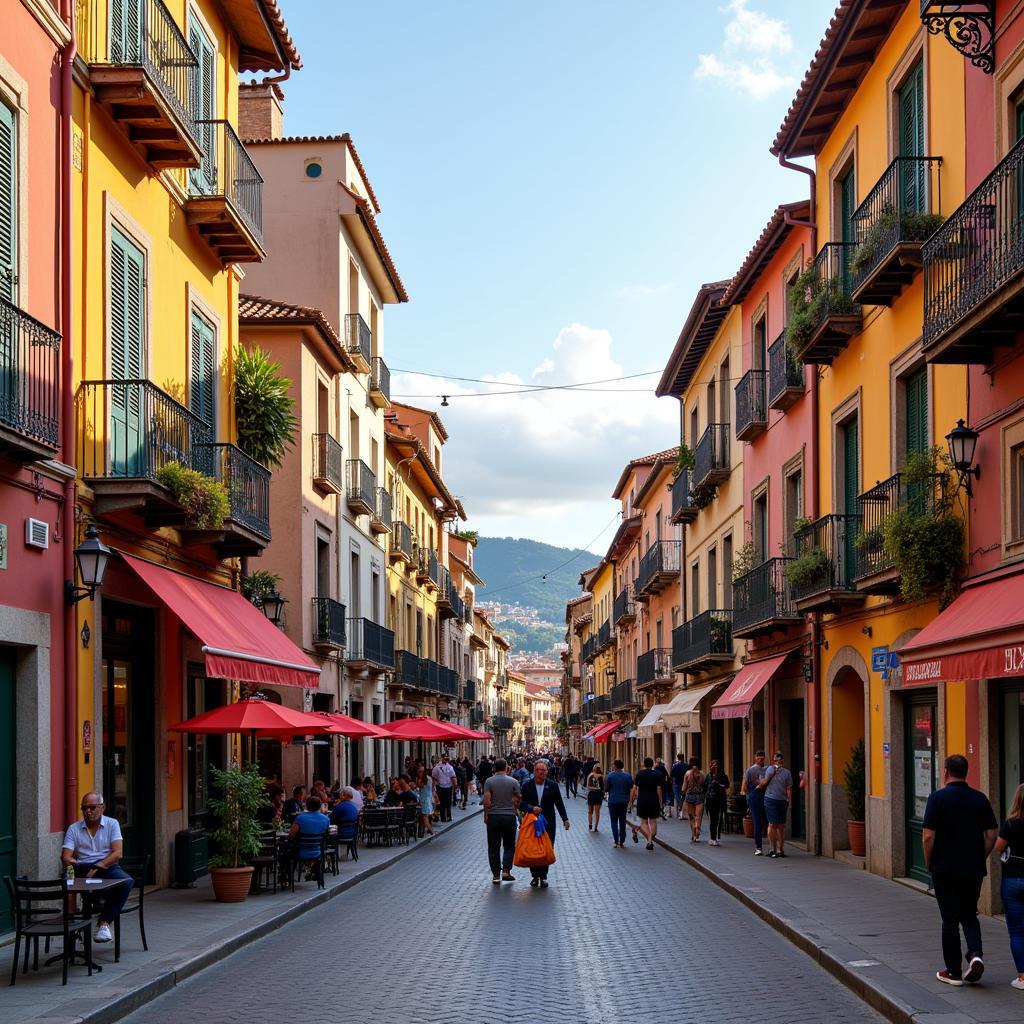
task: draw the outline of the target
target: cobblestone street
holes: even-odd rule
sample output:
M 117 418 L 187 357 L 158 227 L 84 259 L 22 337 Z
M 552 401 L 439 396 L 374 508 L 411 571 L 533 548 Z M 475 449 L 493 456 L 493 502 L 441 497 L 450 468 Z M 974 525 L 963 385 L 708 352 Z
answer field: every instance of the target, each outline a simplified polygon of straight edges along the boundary
M 132 1024 L 177 1024 L 273 1021 L 420 1024 L 499 1024 L 548 1020 L 566 1024 L 609 1024 L 632 1021 L 721 1022 L 772 1020 L 773 1024 L 882 1020 L 872 1010 L 726 894 L 662 849 L 649 854 L 641 844 L 614 851 L 606 819 L 597 835 L 588 832 L 582 799 L 571 806 L 572 829 L 559 832 L 549 890 L 531 890 L 527 870 L 516 869 L 517 882 L 493 887 L 487 870 L 482 819 L 475 819 L 343 895 L 173 990 L 127 1019 Z

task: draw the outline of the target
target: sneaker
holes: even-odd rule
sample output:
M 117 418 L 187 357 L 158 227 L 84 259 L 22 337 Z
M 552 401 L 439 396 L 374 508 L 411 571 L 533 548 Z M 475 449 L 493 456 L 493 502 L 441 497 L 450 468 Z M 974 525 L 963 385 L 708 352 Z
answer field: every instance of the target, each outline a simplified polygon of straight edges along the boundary
M 653 851 L 655 848 L 655 844 L 652 842 L 648 842 L 646 845 L 646 849 L 649 851 Z
M 984 972 L 984 963 L 980 956 L 976 955 L 969 958 L 968 971 L 963 975 L 963 980 L 969 983 L 974 984 L 980 980 Z
M 754 852 L 754 856 L 763 856 L 763 850 L 760 848 L 755 848 Z
M 773 850 L 769 850 L 769 851 L 766 856 L 771 859 L 773 859 L 777 857 L 777 853 Z
M 548 888 L 549 884 L 547 880 L 541 878 L 540 883 L 540 887 L 545 889 Z
M 1017 977 L 1012 980 L 1010 984 L 1015 989 L 1024 991 L 1024 979 Z
M 501 880 L 499 876 L 493 876 L 492 879 L 492 883 L 495 884 L 500 884 Z
M 638 834 L 636 830 L 633 831 L 633 836 L 632 836 L 634 843 L 639 843 L 639 839 Z
M 720 845 L 718 840 L 710 840 L 709 845 L 710 846 L 714 847 L 718 847 Z
M 787 856 L 784 851 L 781 850 L 776 853 L 776 857 L 779 858 L 786 858 Z
M 951 975 L 948 970 L 942 970 L 937 972 L 936 973 L 936 979 L 940 982 L 956 987 L 963 987 L 963 979 Z
M 112 935 L 110 927 L 107 923 L 99 923 L 94 936 L 96 942 L 99 942 L 103 943 L 112 941 Z
M 502 872 L 501 879 L 503 881 L 507 881 L 511 882 L 515 880 L 514 876 L 509 872 Z
M 530 884 L 531 887 L 538 887 L 540 880 L 535 877 L 531 879 Z

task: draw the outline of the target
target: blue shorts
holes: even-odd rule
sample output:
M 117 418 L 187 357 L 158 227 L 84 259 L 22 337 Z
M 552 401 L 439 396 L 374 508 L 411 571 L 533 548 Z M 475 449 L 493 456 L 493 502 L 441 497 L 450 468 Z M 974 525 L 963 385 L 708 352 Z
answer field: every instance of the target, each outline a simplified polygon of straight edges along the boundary
M 673 783 L 673 789 L 674 803 L 677 808 L 681 807 L 683 803 L 683 791 L 681 785 Z
M 776 825 L 785 825 L 787 820 L 788 810 L 788 801 L 775 799 L 766 797 L 764 803 L 766 816 L 769 824 Z

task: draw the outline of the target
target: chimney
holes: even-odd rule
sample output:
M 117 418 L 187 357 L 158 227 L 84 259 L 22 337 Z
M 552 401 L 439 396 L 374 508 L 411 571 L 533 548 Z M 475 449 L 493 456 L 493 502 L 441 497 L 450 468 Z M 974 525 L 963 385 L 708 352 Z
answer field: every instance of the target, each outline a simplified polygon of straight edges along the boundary
M 271 83 L 260 83 L 239 84 L 239 134 L 242 139 L 280 139 L 283 134 L 283 93 L 279 86 Z

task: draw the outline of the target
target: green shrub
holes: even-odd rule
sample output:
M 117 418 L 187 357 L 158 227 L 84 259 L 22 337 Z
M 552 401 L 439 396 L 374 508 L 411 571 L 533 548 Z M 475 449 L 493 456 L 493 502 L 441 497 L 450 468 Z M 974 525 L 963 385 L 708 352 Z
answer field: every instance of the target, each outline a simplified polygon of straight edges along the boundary
M 242 867 L 259 854 L 261 847 L 261 825 L 257 818 L 258 811 L 268 804 L 266 785 L 257 765 L 252 764 L 243 769 L 235 766 L 223 770 L 211 764 L 210 769 L 213 785 L 220 795 L 209 799 L 210 810 L 220 823 L 210 836 L 217 843 L 220 853 L 208 861 L 211 867 Z
M 675 477 L 685 470 L 693 470 L 695 463 L 695 455 L 684 441 L 680 441 L 676 464 L 673 472 Z
M 266 466 L 279 467 L 285 454 L 294 444 L 299 422 L 294 412 L 295 402 L 288 394 L 293 382 L 280 374 L 280 364 L 273 362 L 267 353 L 258 347 L 249 351 L 239 345 L 237 352 L 235 371 L 235 404 L 239 446 L 254 459 Z
M 891 246 L 897 242 L 925 242 L 944 221 L 943 215 L 916 211 L 904 211 L 898 215 L 894 209 L 889 207 L 883 210 L 867 230 L 851 258 L 851 270 L 854 276 L 860 275 L 871 265 L 887 243 Z
M 865 755 L 865 744 L 862 738 L 851 750 L 850 759 L 844 767 L 844 788 L 846 793 L 849 821 L 863 822 L 865 817 L 866 776 Z
M 787 346 L 794 359 L 799 360 L 815 330 L 827 315 L 848 315 L 856 312 L 857 306 L 845 291 L 844 282 L 840 276 L 820 278 L 816 267 L 810 266 L 800 274 L 788 292 L 789 316 L 786 331 Z
M 170 491 L 174 499 L 184 509 L 187 526 L 196 529 L 219 529 L 230 514 L 230 503 L 226 488 L 218 481 L 196 470 L 183 466 L 177 462 L 171 462 L 161 468 L 156 475 L 158 482 Z
M 786 564 L 783 570 L 783 574 L 787 581 L 795 588 L 802 590 L 811 586 L 820 580 L 829 578 L 832 568 L 832 561 L 824 549 L 817 547 L 810 547 Z
M 261 604 L 263 600 L 276 590 L 281 577 L 266 570 L 258 570 L 241 579 L 241 592 L 249 601 L 255 604 Z

